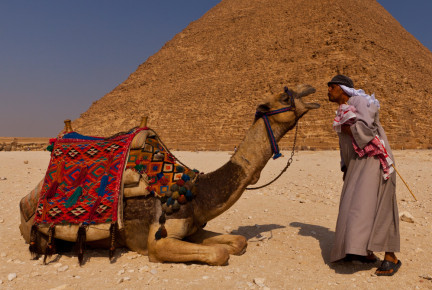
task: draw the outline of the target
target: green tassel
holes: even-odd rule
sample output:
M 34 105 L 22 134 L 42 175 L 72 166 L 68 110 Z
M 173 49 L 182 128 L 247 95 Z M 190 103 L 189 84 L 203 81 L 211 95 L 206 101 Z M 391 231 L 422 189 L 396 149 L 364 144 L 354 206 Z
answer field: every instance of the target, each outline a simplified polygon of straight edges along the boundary
M 138 164 L 134 167 L 137 172 L 142 173 L 143 168 L 144 170 L 144 165 L 140 164 Z
M 71 196 L 65 203 L 65 207 L 68 208 L 69 208 L 76 204 L 80 196 L 81 196 L 83 191 L 81 186 L 78 186 L 75 191 Z
M 51 144 L 47 146 L 46 150 L 52 152 L 54 147 L 54 144 Z

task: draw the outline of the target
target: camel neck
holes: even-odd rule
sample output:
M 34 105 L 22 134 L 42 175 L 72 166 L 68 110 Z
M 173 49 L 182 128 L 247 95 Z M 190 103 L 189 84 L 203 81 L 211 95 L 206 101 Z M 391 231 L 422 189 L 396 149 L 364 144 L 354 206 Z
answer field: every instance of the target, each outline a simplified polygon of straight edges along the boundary
M 248 131 L 243 141 L 239 146 L 236 152 L 225 165 L 211 173 L 202 175 L 199 178 L 198 184 L 199 192 L 195 199 L 197 211 L 195 215 L 202 223 L 206 222 L 221 214 L 232 206 L 242 195 L 246 187 L 257 182 L 259 178 L 260 173 L 272 155 L 272 151 L 267 131 L 263 120 L 259 119 Z M 288 126 L 285 128 L 271 124 L 276 141 L 279 141 L 284 134 L 288 131 Z

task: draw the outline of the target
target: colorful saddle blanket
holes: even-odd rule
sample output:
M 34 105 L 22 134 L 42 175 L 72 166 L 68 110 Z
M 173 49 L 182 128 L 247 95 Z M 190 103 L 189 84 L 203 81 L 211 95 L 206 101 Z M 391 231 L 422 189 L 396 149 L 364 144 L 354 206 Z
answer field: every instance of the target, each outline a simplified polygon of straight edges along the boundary
M 193 181 L 198 171 L 192 170 L 177 163 L 175 157 L 162 146 L 155 136 L 148 136 L 144 145 L 139 149 L 131 149 L 127 163 L 126 169 L 133 169 L 141 174 L 145 173 L 147 175 L 149 187 L 147 188 L 149 192 L 162 199 L 163 204 L 170 196 L 174 200 L 178 199 L 181 203 L 186 200 L 190 200 L 193 196 Z
M 130 143 L 136 134 L 144 129 L 143 128 L 132 130 L 125 134 L 107 139 L 98 137 L 84 136 L 74 132 L 65 135 L 54 142 L 49 165 L 44 180 L 40 194 L 35 219 L 35 224 L 47 224 L 51 225 L 62 224 L 89 224 L 112 223 L 118 221 L 118 211 L 120 198 L 122 176 L 128 155 Z

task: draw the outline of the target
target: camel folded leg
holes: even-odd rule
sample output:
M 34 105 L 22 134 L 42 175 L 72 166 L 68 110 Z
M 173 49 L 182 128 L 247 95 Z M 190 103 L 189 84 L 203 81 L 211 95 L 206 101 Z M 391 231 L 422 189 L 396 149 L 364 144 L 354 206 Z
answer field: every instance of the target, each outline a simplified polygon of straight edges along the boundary
M 170 237 L 164 238 L 157 240 L 154 237 L 157 230 L 158 226 L 152 226 L 150 230 L 148 249 L 149 260 L 152 262 L 199 262 L 218 266 L 227 264 L 229 257 L 229 253 L 227 249 L 218 245 L 204 245 L 196 244 Z
M 192 235 L 187 237 L 186 239 L 191 242 L 204 245 L 218 245 L 227 249 L 230 254 L 237 255 L 241 255 L 245 253 L 247 246 L 247 240 L 244 236 L 238 235 L 227 235 L 205 230 L 200 228 L 196 233 Z

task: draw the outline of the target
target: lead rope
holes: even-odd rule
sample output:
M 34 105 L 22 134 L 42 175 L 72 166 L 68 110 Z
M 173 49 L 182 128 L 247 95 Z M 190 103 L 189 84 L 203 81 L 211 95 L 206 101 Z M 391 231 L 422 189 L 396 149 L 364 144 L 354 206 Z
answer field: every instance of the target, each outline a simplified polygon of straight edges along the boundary
M 255 190 L 263 188 L 271 184 L 276 181 L 279 177 L 283 175 L 283 174 L 288 168 L 291 164 L 293 160 L 293 157 L 295 153 L 295 149 L 297 136 L 298 128 L 298 122 L 296 125 L 294 140 L 291 155 L 287 162 L 286 166 L 285 166 L 279 174 L 279 175 L 269 182 L 263 185 L 257 187 L 247 188 L 245 189 L 248 190 Z

